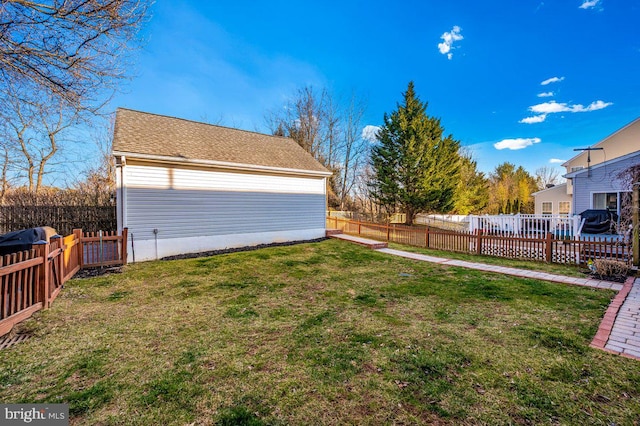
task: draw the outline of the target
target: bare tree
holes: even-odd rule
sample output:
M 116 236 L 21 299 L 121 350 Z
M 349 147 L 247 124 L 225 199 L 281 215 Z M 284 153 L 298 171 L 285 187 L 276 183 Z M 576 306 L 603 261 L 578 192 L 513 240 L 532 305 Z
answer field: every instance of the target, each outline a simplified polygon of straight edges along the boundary
M 281 109 L 266 115 L 265 122 L 273 134 L 292 138 L 326 167 L 334 173 L 328 184 L 329 204 L 333 207 L 345 208 L 349 201 L 357 179 L 357 172 L 365 161 L 361 158 L 366 151 L 366 143 L 362 138 L 362 119 L 365 109 L 365 103 L 353 95 L 346 105 L 337 97 L 325 89 L 318 91 L 309 86 L 298 90 L 289 102 Z
M 339 197 L 340 195 L 340 209 L 345 210 L 348 199 L 353 196 L 353 191 L 358 181 L 358 177 L 363 174 L 363 166 L 368 163 L 369 143 L 362 138 L 362 119 L 366 108 L 364 102 L 359 98 L 354 95 L 352 95 L 344 114 L 344 128 L 341 160 L 342 158 Z
M 556 169 L 552 167 L 546 166 L 538 168 L 535 172 L 535 179 L 538 186 L 538 190 L 543 190 L 551 186 L 554 186 L 560 183 L 564 180 L 560 175 L 560 172 Z
M 634 186 L 640 184 L 640 165 L 634 165 L 636 166 L 631 166 L 619 172 L 615 177 L 621 183 L 623 188 L 630 192 L 621 192 L 621 199 L 619 225 L 619 232 L 625 234 L 628 238 L 632 230 L 633 220 L 633 211 L 638 207 L 633 205 L 631 196 Z
M 0 204 L 2 204 L 4 200 L 6 194 L 9 188 L 9 173 L 10 161 L 9 150 L 6 144 L 0 144 L 0 167 L 1 171 L 0 180 Z
M 109 91 L 113 92 L 118 82 L 127 76 L 127 55 L 138 42 L 135 37 L 147 13 L 149 2 L 140 0 L 45 0 L 37 2 L 22 0 L 7 0 L 0 3 L 0 92 L 8 84 L 20 83 L 30 91 L 50 93 L 75 107 L 98 109 L 103 102 L 98 101 Z
M 53 159 L 60 151 L 65 140 L 65 132 L 80 121 L 84 110 L 74 108 L 58 97 L 43 95 L 39 97 L 23 98 L 19 96 L 19 88 L 9 84 L 6 88 L 8 95 L 0 100 L 0 117 L 5 123 L 3 136 L 5 141 L 11 143 L 16 147 L 12 160 L 16 167 L 21 170 L 26 181 L 28 190 L 36 193 L 42 188 L 44 176 L 48 173 Z
M 68 142 L 67 131 L 97 114 L 114 93 L 119 83 L 128 76 L 131 52 L 141 44 L 136 36 L 147 15 L 150 0 L 45 0 L 38 2 L 23 0 L 9 0 L 0 2 L 0 118 L 3 122 L 0 137 L 5 148 L 6 182 L 13 166 L 13 178 L 23 178 L 28 192 L 38 192 L 44 185 L 43 177 L 52 170 Z
M 86 205 L 112 205 L 115 199 L 116 179 L 116 170 L 114 157 L 111 155 L 112 149 L 112 141 L 113 129 L 115 122 L 115 117 L 111 117 L 106 124 L 96 128 L 92 137 L 95 145 L 99 153 L 98 161 L 91 167 L 87 168 L 82 174 L 82 179 L 75 182 L 73 186 Z

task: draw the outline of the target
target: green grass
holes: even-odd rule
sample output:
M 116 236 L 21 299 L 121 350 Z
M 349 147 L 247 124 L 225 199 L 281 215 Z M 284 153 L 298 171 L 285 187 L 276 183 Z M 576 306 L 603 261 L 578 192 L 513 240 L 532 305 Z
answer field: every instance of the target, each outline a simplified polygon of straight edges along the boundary
M 555 263 L 547 263 L 538 261 L 526 260 L 510 259 L 493 256 L 468 254 L 422 248 L 393 243 L 389 243 L 390 248 L 428 255 L 431 256 L 495 265 L 543 272 L 568 276 L 584 278 L 588 276 L 586 268 L 581 268 L 576 265 L 566 265 Z
M 614 293 L 399 259 L 338 240 L 196 259 L 130 264 L 123 274 L 70 281 L 52 307 L 20 326 L 34 337 L 0 353 L 0 402 L 68 402 L 73 424 L 168 424 L 272 425 L 291 424 L 634 424 L 640 411 L 640 370 L 638 362 L 598 351 L 588 346 Z

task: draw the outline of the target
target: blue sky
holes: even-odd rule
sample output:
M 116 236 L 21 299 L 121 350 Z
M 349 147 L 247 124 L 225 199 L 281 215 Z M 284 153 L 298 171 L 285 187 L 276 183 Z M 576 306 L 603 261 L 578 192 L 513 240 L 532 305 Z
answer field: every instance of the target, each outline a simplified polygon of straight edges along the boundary
M 296 89 L 307 85 L 328 89 L 341 96 L 356 93 L 367 100 L 366 125 L 381 125 L 384 113 L 394 110 L 410 80 L 414 80 L 418 96 L 428 103 L 428 114 L 441 118 L 444 129 L 472 151 L 482 171 L 489 172 L 505 160 L 523 166 L 532 173 L 541 166 L 559 166 L 552 160 L 567 160 L 576 153 L 572 149 L 590 146 L 640 116 L 640 1 L 634 0 L 468 0 L 383 2 L 379 1 L 351 1 L 295 2 L 291 0 L 215 2 L 179 1 L 158 1 L 152 8 L 153 15 L 144 30 L 145 48 L 137 54 L 135 76 L 111 104 L 111 108 L 122 107 L 266 132 L 264 115 L 283 106 Z

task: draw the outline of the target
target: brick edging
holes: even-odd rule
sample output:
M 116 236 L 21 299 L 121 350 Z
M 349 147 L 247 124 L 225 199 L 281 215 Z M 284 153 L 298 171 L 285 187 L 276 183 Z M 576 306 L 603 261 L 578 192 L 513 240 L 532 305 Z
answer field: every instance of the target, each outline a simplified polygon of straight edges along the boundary
M 630 358 L 636 358 L 627 354 L 620 353 L 620 352 L 605 348 L 607 343 L 618 313 L 632 287 L 636 277 L 628 277 L 625 282 L 622 289 L 617 294 L 612 301 L 607 309 L 596 334 L 590 345 L 590 347 L 601 349 L 608 352 L 621 355 Z

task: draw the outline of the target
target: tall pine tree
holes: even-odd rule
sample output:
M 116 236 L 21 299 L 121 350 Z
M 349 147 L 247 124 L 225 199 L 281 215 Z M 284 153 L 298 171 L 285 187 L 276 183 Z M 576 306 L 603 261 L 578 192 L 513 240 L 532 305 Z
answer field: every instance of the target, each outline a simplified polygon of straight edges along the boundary
M 470 153 L 462 153 L 461 158 L 460 179 L 458 183 L 453 211 L 458 215 L 478 214 L 487 206 L 489 198 L 489 184 L 487 179 L 483 173 L 477 170 L 477 162 L 473 160 Z
M 378 133 L 379 143 L 373 147 L 371 157 L 373 177 L 370 183 L 372 195 L 376 202 L 390 211 L 399 211 L 406 214 L 406 224 L 411 225 L 417 213 L 424 212 L 448 212 L 453 208 L 460 167 L 459 143 L 451 135 L 444 137 L 444 130 L 439 120 L 426 114 L 427 104 L 421 102 L 415 93 L 413 82 L 409 82 L 407 90 L 403 95 L 404 99 L 390 115 L 384 114 L 384 124 Z

